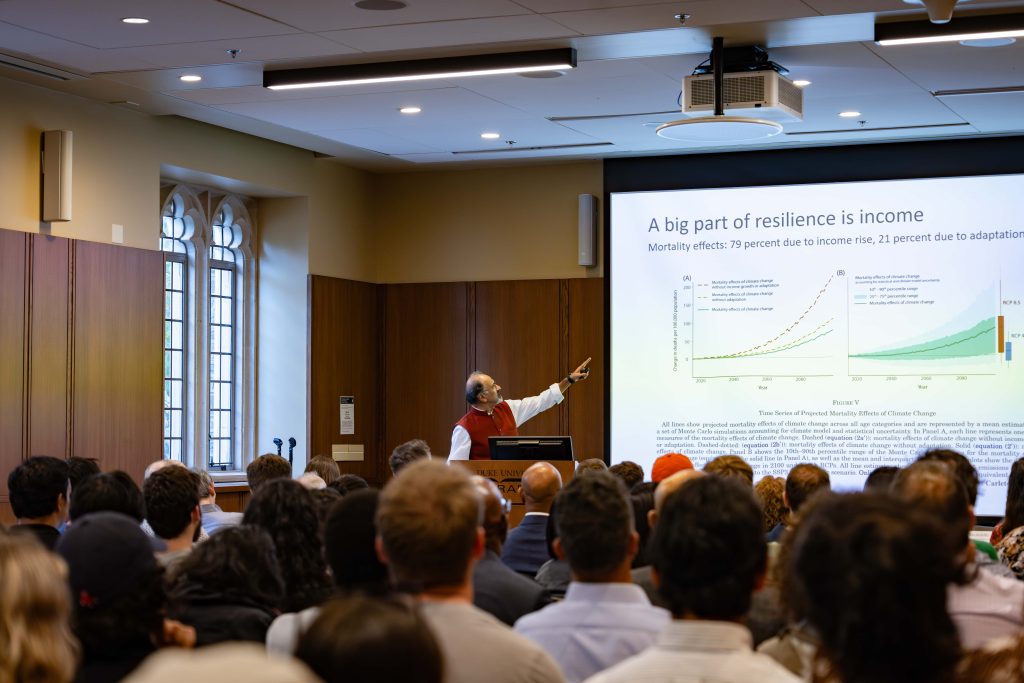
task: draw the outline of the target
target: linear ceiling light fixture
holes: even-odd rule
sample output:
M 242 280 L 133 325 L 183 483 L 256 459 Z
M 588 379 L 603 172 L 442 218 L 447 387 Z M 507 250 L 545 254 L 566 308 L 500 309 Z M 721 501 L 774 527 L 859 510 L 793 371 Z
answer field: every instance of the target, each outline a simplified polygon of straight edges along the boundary
M 922 21 L 885 23 L 875 24 L 875 42 L 883 46 L 962 41 L 984 39 L 1024 37 L 1024 13 L 1018 14 L 958 16 L 946 24 L 933 24 Z
M 473 76 L 570 69 L 576 67 L 576 51 L 572 47 L 548 50 L 491 54 L 417 60 L 292 69 L 263 72 L 263 84 L 266 89 L 280 90 L 437 79 L 457 78 Z

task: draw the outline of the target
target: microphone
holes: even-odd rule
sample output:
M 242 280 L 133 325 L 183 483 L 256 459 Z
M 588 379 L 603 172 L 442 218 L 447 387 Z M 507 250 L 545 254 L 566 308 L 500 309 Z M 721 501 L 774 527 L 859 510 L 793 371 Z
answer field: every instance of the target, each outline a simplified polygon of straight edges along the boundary
M 283 443 L 282 439 L 278 437 L 273 438 L 273 442 L 277 448 L 277 455 L 281 457 Z

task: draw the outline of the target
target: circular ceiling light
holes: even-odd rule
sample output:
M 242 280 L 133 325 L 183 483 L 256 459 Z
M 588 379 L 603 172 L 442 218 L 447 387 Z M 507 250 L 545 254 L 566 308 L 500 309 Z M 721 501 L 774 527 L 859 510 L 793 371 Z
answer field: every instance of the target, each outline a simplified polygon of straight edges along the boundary
M 721 115 L 678 120 L 662 124 L 656 131 L 659 136 L 670 140 L 700 142 L 734 142 L 755 140 L 769 138 L 783 131 L 782 125 L 773 121 L 746 117 Z
M 126 17 L 121 19 L 122 23 L 140 25 L 149 23 L 148 19 L 140 17 Z
M 499 139 L 501 134 L 494 132 L 486 132 L 481 134 L 481 138 L 490 140 L 495 139 Z
M 413 106 L 406 106 L 408 107 L 403 107 L 399 109 L 400 113 L 410 115 L 419 113 L 423 110 L 419 107 Z
M 359 9 L 375 11 L 386 11 L 404 9 L 408 4 L 400 0 L 359 0 L 353 4 Z
M 179 80 L 189 83 L 199 82 L 202 81 L 202 77 L 200 75 L 190 74 L 179 76 Z
M 969 39 L 959 41 L 961 45 L 969 47 L 989 48 L 990 47 L 1000 47 L 1010 45 L 1016 42 L 1016 39 L 1011 37 L 1004 37 L 1002 38 L 987 38 Z
M 851 111 L 844 111 L 839 113 L 838 115 L 843 118 L 853 118 L 861 116 L 861 112 L 857 111 L 849 110 Z
M 794 79 L 793 84 L 799 87 L 805 87 L 811 84 L 811 81 L 807 80 L 795 80 Z
M 541 71 L 525 72 L 517 74 L 518 75 L 525 78 L 538 79 L 550 79 L 559 78 L 566 75 L 564 71 L 550 70 L 548 71 Z

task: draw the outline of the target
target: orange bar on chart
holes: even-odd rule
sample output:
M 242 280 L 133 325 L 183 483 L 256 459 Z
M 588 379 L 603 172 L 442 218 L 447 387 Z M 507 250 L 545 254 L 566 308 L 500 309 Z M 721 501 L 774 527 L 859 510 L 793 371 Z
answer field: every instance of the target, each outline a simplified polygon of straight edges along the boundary
M 1003 354 L 1005 351 L 1004 322 L 1004 316 L 1000 315 L 997 319 L 998 353 Z

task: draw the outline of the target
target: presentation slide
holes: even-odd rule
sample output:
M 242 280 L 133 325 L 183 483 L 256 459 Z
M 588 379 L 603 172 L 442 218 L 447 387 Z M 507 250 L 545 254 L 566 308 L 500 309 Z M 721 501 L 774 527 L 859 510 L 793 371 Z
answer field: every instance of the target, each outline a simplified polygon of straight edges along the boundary
M 784 476 L 795 463 L 816 462 L 830 472 L 834 490 L 860 489 L 867 474 L 880 465 L 904 465 L 928 448 L 951 447 L 967 454 L 983 478 L 976 514 L 1002 516 L 1010 464 L 1024 453 L 1024 211 L 1024 175 L 991 176 L 611 194 L 610 206 L 610 438 L 612 462 L 635 460 L 649 473 L 656 456 L 669 452 L 687 453 L 698 468 L 714 456 L 737 453 L 753 465 L 756 476 Z

